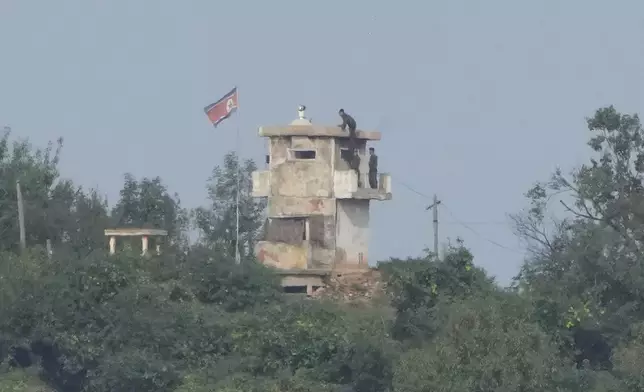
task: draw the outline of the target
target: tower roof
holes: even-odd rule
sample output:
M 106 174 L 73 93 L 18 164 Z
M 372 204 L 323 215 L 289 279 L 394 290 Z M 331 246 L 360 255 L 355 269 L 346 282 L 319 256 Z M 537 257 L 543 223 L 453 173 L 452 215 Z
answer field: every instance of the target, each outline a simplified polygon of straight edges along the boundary
M 343 131 L 336 126 L 311 125 L 299 125 L 265 126 L 259 127 L 259 136 L 266 137 L 295 136 L 323 137 L 338 138 L 349 138 L 349 134 L 347 131 Z M 381 133 L 377 131 L 356 130 L 356 139 L 376 141 L 381 140 Z
M 288 125 L 264 126 L 259 127 L 259 136 L 264 137 L 299 136 L 319 137 L 340 138 L 349 138 L 349 131 L 344 131 L 338 126 L 329 126 L 313 124 L 310 119 L 306 118 L 304 113 L 306 109 L 305 105 L 300 105 L 298 112 L 299 118 L 293 121 Z M 381 133 L 377 131 L 356 130 L 356 139 L 377 141 L 381 139 Z

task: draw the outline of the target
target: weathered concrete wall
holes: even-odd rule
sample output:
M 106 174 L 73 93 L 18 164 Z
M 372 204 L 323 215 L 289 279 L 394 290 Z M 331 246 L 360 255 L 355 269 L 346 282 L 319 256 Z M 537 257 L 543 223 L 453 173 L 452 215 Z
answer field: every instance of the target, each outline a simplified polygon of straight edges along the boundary
M 309 219 L 309 242 L 311 246 L 311 257 L 309 261 L 309 268 L 314 269 L 331 269 L 335 263 L 336 227 L 336 220 L 335 216 L 311 216 Z
M 265 197 L 269 196 L 270 192 L 270 171 L 254 171 L 252 174 L 252 193 L 253 197 Z
M 282 286 L 287 287 L 312 286 L 317 287 L 324 286 L 324 281 L 323 276 L 315 275 L 291 275 L 289 276 L 284 276 L 282 280 Z
M 318 149 L 320 143 L 317 143 L 324 139 L 305 137 L 307 136 L 291 136 L 291 143 L 290 148 L 297 149 Z M 324 140 L 325 142 L 326 145 L 327 140 Z
M 268 203 L 268 217 L 275 217 L 302 216 L 311 215 L 315 215 L 334 216 L 336 204 L 334 199 L 330 198 L 308 197 L 278 197 L 276 198 L 269 198 Z
M 342 171 L 334 171 L 334 196 L 337 198 L 349 198 L 352 194 L 358 190 L 357 181 L 357 174 L 352 170 L 346 170 Z
M 392 193 L 392 179 L 390 174 L 386 173 L 381 173 L 379 176 L 378 188 L 386 193 Z
M 307 269 L 307 261 L 309 258 L 309 246 L 307 242 L 300 246 L 276 242 L 270 242 L 262 241 L 257 243 L 255 250 L 255 254 L 260 262 L 266 265 L 282 269 Z
M 336 236 L 336 265 L 346 264 L 355 265 L 368 263 L 369 223 L 369 200 L 342 199 L 337 201 Z
M 280 165 L 286 161 L 288 156 L 288 149 L 290 148 L 291 142 L 290 137 L 278 137 L 274 138 L 271 138 L 269 142 L 270 144 L 270 158 L 269 169 L 272 169 Z
M 277 138 L 272 140 L 271 153 L 272 151 L 271 166 L 272 172 L 270 178 L 271 196 L 292 197 L 331 197 L 333 189 L 333 180 L 332 161 L 333 157 L 332 140 L 319 138 L 311 139 L 294 137 L 292 141 L 284 138 Z M 311 160 L 294 160 L 288 155 L 291 148 L 316 150 L 316 158 Z
M 331 216 L 312 216 L 308 218 L 309 241 L 310 241 L 312 247 L 317 247 L 327 249 L 335 249 L 335 242 L 336 226 L 335 217 Z
M 328 249 L 315 247 L 311 247 L 311 257 L 309 265 L 308 264 L 309 269 L 324 269 L 331 270 L 335 263 L 336 254 L 335 249 Z

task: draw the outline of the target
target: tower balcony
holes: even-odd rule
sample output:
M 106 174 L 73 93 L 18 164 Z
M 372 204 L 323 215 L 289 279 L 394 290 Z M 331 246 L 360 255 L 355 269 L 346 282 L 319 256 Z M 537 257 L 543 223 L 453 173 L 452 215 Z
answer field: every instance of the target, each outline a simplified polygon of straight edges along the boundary
M 378 176 L 378 188 L 369 188 L 368 173 L 361 173 L 358 180 L 358 174 L 353 170 L 344 170 L 342 171 L 335 171 L 334 176 L 334 193 L 336 198 L 341 199 L 359 199 L 382 200 L 391 200 L 392 196 L 391 185 L 391 175 L 387 173 L 380 173 Z
M 266 170 L 262 171 L 254 171 L 252 174 L 252 193 L 253 197 L 268 197 L 270 193 L 270 171 Z

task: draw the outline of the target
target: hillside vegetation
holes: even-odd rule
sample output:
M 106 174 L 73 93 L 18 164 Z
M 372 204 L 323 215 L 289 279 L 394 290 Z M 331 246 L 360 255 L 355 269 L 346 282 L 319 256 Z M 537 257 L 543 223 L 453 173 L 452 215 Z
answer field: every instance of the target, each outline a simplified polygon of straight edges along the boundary
M 517 234 L 526 242 L 528 257 L 512 288 L 500 288 L 476 263 L 463 241 L 454 241 L 440 262 L 431 254 L 382 262 L 369 275 L 333 280 L 328 288 L 310 299 L 282 294 L 277 275 L 255 261 L 250 251 L 259 235 L 265 203 L 250 197 L 252 161 L 241 162 L 229 153 L 206 184 L 211 204 L 192 210 L 185 209 L 158 177 L 137 179 L 126 174 L 119 201 L 110 208 L 98 191 L 81 189 L 59 175 L 60 144 L 41 150 L 6 134 L 0 143 L 0 391 L 131 392 L 281 391 L 302 392 L 443 392 L 644 391 L 644 332 L 644 269 L 642 221 L 644 217 L 644 131 L 637 116 L 620 114 L 610 107 L 598 110 L 588 121 L 594 158 L 568 175 L 559 171 L 527 192 L 528 208 L 512 216 Z M 141 258 L 138 242 L 130 242 L 114 256 L 107 256 L 103 228 L 110 226 L 148 226 L 166 229 L 170 233 L 162 254 Z M 27 251 L 19 250 L 15 180 L 20 180 L 25 200 Z M 235 185 L 238 174 L 241 180 L 241 242 L 234 244 Z M 554 220 L 547 209 L 553 202 L 564 207 L 568 213 Z M 202 234 L 198 243 L 188 244 L 186 232 L 194 225 Z M 241 249 L 242 264 L 234 264 L 235 245 Z M 43 246 L 50 238 L 54 251 L 50 258 Z

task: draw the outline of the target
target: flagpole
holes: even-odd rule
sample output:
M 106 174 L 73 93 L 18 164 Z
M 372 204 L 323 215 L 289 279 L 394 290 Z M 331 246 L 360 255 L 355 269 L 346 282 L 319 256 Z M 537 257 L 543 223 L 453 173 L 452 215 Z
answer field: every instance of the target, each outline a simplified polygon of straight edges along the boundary
M 215 128 L 224 120 L 229 118 L 233 114 L 232 111 L 239 111 L 238 91 L 236 85 L 229 93 L 214 103 L 205 107 L 204 111 Z M 237 265 L 241 263 L 239 244 L 240 218 L 240 211 L 239 207 L 240 201 L 240 185 L 241 169 L 240 146 L 240 122 L 238 118 L 236 133 L 235 151 L 236 159 L 236 171 L 235 214 L 236 223 L 235 224 L 235 261 Z
M 235 257 L 235 261 L 237 265 L 241 263 L 239 248 L 239 228 L 240 214 L 239 210 L 240 192 L 241 161 L 240 152 L 240 129 L 239 125 L 240 121 L 239 114 L 238 112 L 236 135 L 236 148 L 237 162 L 236 185 L 236 218 Z M 237 111 L 239 111 L 239 94 L 237 90 Z

